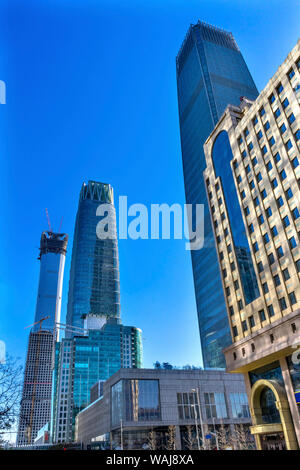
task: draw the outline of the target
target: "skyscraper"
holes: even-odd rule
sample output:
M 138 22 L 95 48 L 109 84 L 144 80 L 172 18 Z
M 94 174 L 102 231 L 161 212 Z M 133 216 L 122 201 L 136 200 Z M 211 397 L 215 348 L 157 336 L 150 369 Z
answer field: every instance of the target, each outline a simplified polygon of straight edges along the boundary
M 177 82 L 179 115 L 183 168 L 186 199 L 187 204 L 204 204 L 204 220 L 205 240 L 203 249 L 191 251 L 195 292 L 204 366 L 212 368 L 225 367 L 225 361 L 221 350 L 230 343 L 230 336 L 219 268 L 207 200 L 207 195 L 203 175 L 206 166 L 203 148 L 203 144 L 229 103 L 238 104 L 242 95 L 254 100 L 257 96 L 258 92 L 241 53 L 231 33 L 199 21 L 197 24 L 190 26 L 186 37 L 176 59 Z
M 143 367 L 142 352 L 142 333 L 140 329 L 118 323 L 116 319 L 104 319 L 97 323 L 97 318 L 92 322 L 85 323 L 86 331 L 85 336 L 75 336 L 71 338 L 66 338 L 56 345 L 56 356 L 53 382 L 54 386 L 53 392 L 51 433 L 53 442 L 70 442 L 74 439 L 75 429 L 75 416 L 90 403 L 90 389 L 99 381 L 104 382 L 121 368 L 139 368 Z
M 83 315 L 92 314 L 114 318 L 120 321 L 120 301 L 119 268 L 118 249 L 115 214 L 113 199 L 113 190 L 110 185 L 93 181 L 83 183 L 80 194 L 79 203 L 76 219 L 72 253 L 72 258 L 70 276 L 67 315 L 67 324 L 79 327 L 83 326 Z M 105 239 L 98 238 L 96 232 L 97 225 L 101 219 L 96 213 L 98 208 L 101 204 L 105 204 L 111 221 L 112 237 Z
M 35 317 L 35 323 L 30 333 L 28 345 L 25 369 L 17 441 L 17 445 L 23 445 L 32 444 L 38 432 L 50 420 L 51 412 L 52 377 L 52 366 L 55 337 L 55 323 L 60 321 L 62 288 L 66 250 L 69 235 L 50 232 L 43 232 L 41 237 L 39 258 L 40 262 L 40 275 Z
M 297 450 L 300 446 L 300 279 L 300 213 L 299 208 L 300 190 L 300 40 L 254 102 L 243 98 L 239 106 L 229 105 L 204 145 L 207 166 L 204 175 L 209 196 L 209 203 L 213 224 L 232 339 L 232 343 L 224 351 L 228 371 L 244 373 L 253 424 L 251 431 L 255 436 L 258 449 L 286 448 Z M 245 276 L 244 264 L 240 264 L 241 245 L 247 260 L 246 266 L 258 289 L 254 296 L 249 291 Z

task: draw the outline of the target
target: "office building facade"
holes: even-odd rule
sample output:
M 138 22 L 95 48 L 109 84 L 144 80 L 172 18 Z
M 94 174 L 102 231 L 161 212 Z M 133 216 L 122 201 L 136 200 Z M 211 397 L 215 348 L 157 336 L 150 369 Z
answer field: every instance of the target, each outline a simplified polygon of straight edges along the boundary
M 203 145 L 229 103 L 238 105 L 241 96 L 247 96 L 252 99 L 257 98 L 258 92 L 241 53 L 231 33 L 200 22 L 191 26 L 176 59 L 179 118 L 186 203 L 191 204 L 204 204 L 204 229 L 205 233 L 204 248 L 197 250 L 191 251 L 195 293 L 204 366 L 208 368 L 226 367 L 222 349 L 230 343 L 230 332 L 227 320 L 226 307 L 222 293 L 222 284 L 219 272 L 217 255 L 215 248 L 203 175 L 206 166 Z
M 279 445 L 294 450 L 300 445 L 300 373 L 299 358 L 300 328 L 300 159 L 300 40 L 256 100 L 243 99 L 239 107 L 229 105 L 204 145 L 207 167 L 204 174 L 224 293 L 233 344 L 224 349 L 228 371 L 244 373 L 253 422 L 251 430 L 255 436 L 258 448 L 265 449 Z M 244 267 L 239 260 L 241 248 L 247 261 Z
M 216 435 L 221 427 L 227 430 L 228 446 L 233 445 L 230 436 L 235 436 L 236 425 L 242 425 L 245 429 L 249 428 L 250 416 L 243 377 L 238 374 L 234 375 L 219 371 L 185 370 L 121 369 L 103 385 L 103 396 L 97 399 L 76 416 L 76 442 L 83 444 L 85 448 L 138 449 L 166 449 L 170 425 L 175 431 L 175 449 L 198 449 L 198 443 L 202 448 L 211 449 L 217 446 L 212 434 Z M 246 445 L 253 448 L 253 442 L 250 438 Z M 191 439 L 187 440 L 187 430 L 190 430 Z M 223 442 L 219 445 L 227 446 L 223 435 Z M 239 448 L 237 441 L 233 447 Z M 198 435 L 196 431 L 196 424 L 198 428 Z
M 35 324 L 32 328 L 29 337 L 25 367 L 23 389 L 22 393 L 17 441 L 17 446 L 29 445 L 33 443 L 39 431 L 51 418 L 52 372 L 54 344 L 56 337 L 56 322 L 60 322 L 63 276 L 68 239 L 68 235 L 49 232 L 43 232 L 41 237 L 39 258 L 40 262 L 40 272 L 38 292 L 35 316 Z
M 69 287 L 67 314 L 67 324 L 81 328 L 83 324 L 83 315 L 92 314 L 114 318 L 120 321 L 120 300 L 119 267 L 117 235 L 115 211 L 113 200 L 113 190 L 110 185 L 93 181 L 83 183 L 80 194 L 79 203 L 76 219 L 72 253 Z M 97 224 L 107 215 L 97 216 L 97 210 L 103 203 L 106 207 L 110 221 L 111 237 L 104 239 L 97 238 Z M 69 338 L 72 333 L 68 333 Z
M 88 329 L 85 336 L 75 336 L 71 338 L 66 338 L 56 345 L 56 356 L 53 382 L 54 386 L 53 393 L 53 405 L 51 429 L 52 443 L 73 442 L 74 436 L 75 416 L 91 402 L 91 387 L 94 393 L 95 384 L 101 391 L 101 384 L 121 368 L 141 368 L 143 363 L 142 352 L 142 334 L 140 329 L 118 323 L 116 319 L 107 319 L 99 330 L 95 324 L 93 329 Z

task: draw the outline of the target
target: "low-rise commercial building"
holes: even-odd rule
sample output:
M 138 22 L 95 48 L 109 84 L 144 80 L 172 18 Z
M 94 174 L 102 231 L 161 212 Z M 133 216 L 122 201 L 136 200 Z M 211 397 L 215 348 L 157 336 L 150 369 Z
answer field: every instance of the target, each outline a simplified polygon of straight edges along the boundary
M 153 439 L 157 448 L 165 448 L 172 425 L 175 434 L 174 438 L 176 449 L 187 448 L 187 441 L 194 441 L 193 447 L 204 446 L 211 448 L 217 443 L 212 438 L 223 428 L 230 435 L 234 435 L 236 425 L 243 424 L 246 430 L 250 424 L 250 415 L 243 377 L 238 374 L 229 374 L 223 371 L 211 370 L 166 370 L 144 369 L 121 369 L 103 384 L 103 394 L 76 416 L 75 441 L 91 447 L 119 449 L 140 449 L 153 448 Z M 190 439 L 187 438 L 190 431 Z

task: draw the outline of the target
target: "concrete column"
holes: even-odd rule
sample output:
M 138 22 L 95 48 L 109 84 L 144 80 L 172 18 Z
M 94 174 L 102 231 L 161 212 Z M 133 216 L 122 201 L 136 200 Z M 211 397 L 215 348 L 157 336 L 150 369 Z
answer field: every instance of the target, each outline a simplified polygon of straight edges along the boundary
M 180 427 L 181 426 L 177 425 L 175 427 L 175 436 L 176 450 L 181 450 L 181 440 L 180 431 Z
M 279 362 L 281 367 L 284 383 L 290 410 L 298 443 L 300 448 L 300 419 L 297 405 L 295 399 L 294 395 L 294 391 L 290 375 L 287 363 L 285 357 L 281 357 Z

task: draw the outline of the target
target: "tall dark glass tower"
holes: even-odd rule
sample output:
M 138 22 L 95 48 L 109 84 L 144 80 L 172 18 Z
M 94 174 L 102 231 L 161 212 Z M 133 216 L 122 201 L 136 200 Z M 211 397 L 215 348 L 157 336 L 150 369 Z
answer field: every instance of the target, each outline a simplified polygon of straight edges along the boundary
M 196 301 L 204 365 L 207 368 L 220 368 L 225 367 L 225 360 L 221 350 L 232 342 L 228 322 L 217 256 L 207 200 L 207 196 L 203 173 L 206 166 L 203 145 L 206 139 L 217 123 L 228 104 L 239 104 L 241 96 L 246 96 L 251 99 L 255 99 L 258 95 L 257 89 L 232 34 L 215 27 L 199 21 L 196 25 L 191 25 L 176 59 L 178 99 L 182 155 L 186 200 L 190 204 L 204 204 L 205 243 L 203 249 L 191 251 Z
M 67 324 L 77 327 L 83 328 L 83 316 L 91 314 L 113 318 L 120 322 L 120 295 L 118 250 L 115 211 L 113 200 L 113 190 L 110 185 L 93 181 L 83 183 L 80 194 L 75 226 L 69 286 L 67 317 Z M 97 208 L 102 204 L 106 204 L 107 215 L 110 219 L 110 226 L 113 232 L 113 238 L 99 239 L 96 232 L 98 223 L 103 217 L 97 215 Z

